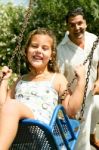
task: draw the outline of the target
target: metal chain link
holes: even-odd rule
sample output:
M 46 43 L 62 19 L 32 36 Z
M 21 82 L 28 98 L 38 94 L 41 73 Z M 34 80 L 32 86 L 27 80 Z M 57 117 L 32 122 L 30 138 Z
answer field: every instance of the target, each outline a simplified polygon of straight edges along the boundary
M 17 52 L 20 50 L 21 46 L 21 42 L 22 42 L 25 30 L 29 22 L 29 19 L 31 15 L 31 11 L 33 0 L 30 0 L 28 9 L 26 11 L 25 18 L 24 16 L 24 21 L 22 27 L 20 31 L 20 33 L 17 40 L 17 45 L 14 51 L 13 50 L 13 54 L 9 62 L 8 63 L 9 68 L 10 67 Z M 20 53 L 20 52 L 19 51 L 19 53 Z
M 83 100 L 82 107 L 80 113 L 80 118 L 78 119 L 82 120 L 83 118 L 85 105 L 86 97 L 86 95 L 88 87 L 89 79 L 90 73 L 92 62 L 94 50 L 95 50 L 99 42 L 99 36 L 97 39 L 93 44 L 92 50 L 91 51 L 87 58 L 84 62 L 83 64 L 85 65 L 89 59 L 89 63 L 87 73 L 86 82 L 85 87 Z
M 93 54 L 93 53 L 97 46 L 99 42 L 99 36 L 96 40 L 95 42 L 94 40 L 93 46 L 89 54 L 83 63 L 84 66 L 86 64 L 88 60 L 90 61 L 92 59 L 90 58 L 94 56 L 92 56 Z M 67 89 L 71 87 L 71 86 L 77 78 L 76 75 L 70 83 L 68 83 L 67 88 Z
M 29 2 L 29 6 L 27 10 L 26 11 L 23 24 L 21 29 L 20 32 L 20 33 L 17 40 L 17 45 L 14 51 L 13 52 L 12 56 L 8 63 L 8 66 L 11 67 L 11 65 L 16 54 L 18 53 L 19 55 L 18 59 L 19 63 L 20 63 L 20 60 L 19 60 L 21 56 L 21 50 L 20 52 L 21 46 L 21 42 L 22 42 L 25 30 L 29 22 L 29 19 L 31 15 L 31 12 L 33 4 L 33 0 L 30 0 Z M 3 75 L 1 79 L 0 77 L 0 85 L 3 79 L 4 75 Z M 19 69 L 19 75 L 20 73 L 20 68 Z M 19 67 L 20 67 L 20 64 L 19 65 L 18 63 Z
M 88 86 L 90 73 L 92 61 L 94 51 L 96 48 L 99 42 L 99 37 L 95 40 L 97 41 L 94 41 L 91 51 L 84 62 L 83 63 L 84 66 L 88 61 L 89 59 L 89 63 L 87 73 L 86 82 L 85 87 L 83 100 L 82 107 L 80 113 L 80 119 L 79 117 L 80 121 L 83 117 L 85 104 L 87 90 Z M 64 93 L 61 97 L 60 99 L 61 101 L 65 99 L 64 98 L 68 92 L 69 91 L 70 91 L 71 86 L 77 78 L 76 75 L 75 76 L 71 82 L 69 84 L 68 82 L 67 88 Z

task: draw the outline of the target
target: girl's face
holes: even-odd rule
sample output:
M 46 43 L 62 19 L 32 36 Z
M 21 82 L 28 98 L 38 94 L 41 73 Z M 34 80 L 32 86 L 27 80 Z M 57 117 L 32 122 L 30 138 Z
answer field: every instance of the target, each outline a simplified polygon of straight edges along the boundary
M 49 61 L 51 58 L 52 51 L 52 47 L 53 41 L 51 37 L 47 35 L 41 34 L 37 34 L 33 36 L 31 40 L 31 42 L 28 48 L 27 53 L 27 58 L 31 66 L 32 67 L 38 70 L 39 69 L 47 69 L 47 65 Z

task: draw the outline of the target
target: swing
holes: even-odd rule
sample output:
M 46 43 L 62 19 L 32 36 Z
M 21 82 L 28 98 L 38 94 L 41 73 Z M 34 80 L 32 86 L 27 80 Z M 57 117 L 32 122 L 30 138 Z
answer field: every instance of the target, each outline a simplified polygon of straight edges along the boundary
M 15 139 L 12 145 L 11 146 L 10 150 L 63 150 L 74 150 L 75 144 L 77 140 L 77 138 L 79 134 L 80 129 L 79 126 L 80 125 L 79 121 L 78 121 L 74 119 L 69 119 L 64 110 L 63 106 L 59 105 L 55 108 L 55 109 L 51 120 L 48 126 L 47 124 L 46 124 L 36 120 L 30 119 L 25 119 L 21 120 L 19 124 L 19 128 Z M 61 118 L 60 116 L 60 111 L 62 116 Z
M 65 111 L 62 105 L 58 105 L 55 109 L 53 113 L 53 115 L 49 125 L 46 124 L 40 121 L 35 120 L 31 119 L 26 119 L 20 120 L 19 125 L 18 131 L 14 141 L 11 146 L 10 149 L 11 150 L 63 150 L 74 150 L 74 149 L 80 129 L 80 123 L 79 121 L 75 119 L 71 119 L 67 116 Z M 22 27 L 21 32 L 18 39 L 18 44 L 14 51 L 13 55 L 8 64 L 10 67 L 13 60 L 13 59 L 17 52 L 20 53 L 19 51 L 21 46 L 21 43 L 26 26 L 27 28 L 28 20 L 29 18 L 31 14 L 30 14 L 32 6 L 32 0 L 30 0 L 29 7 L 25 17 L 25 20 L 23 24 L 23 29 Z M 88 56 L 88 57 L 84 63 L 89 59 L 90 61 L 88 69 L 88 76 L 86 80 L 87 81 L 86 84 L 85 89 L 87 88 L 89 78 L 88 78 L 90 73 L 91 63 L 92 58 L 94 49 L 96 48 L 97 42 L 99 42 L 99 38 L 94 44 L 91 52 Z M 84 112 L 83 110 L 85 105 L 86 93 L 87 90 L 85 90 L 84 97 L 82 108 L 81 113 L 82 111 L 82 117 Z M 70 87 L 70 86 L 76 78 L 74 78 L 72 82 L 68 86 L 69 89 Z M 3 79 L 2 77 L 1 81 Z M 65 95 L 66 94 L 62 95 L 65 96 Z

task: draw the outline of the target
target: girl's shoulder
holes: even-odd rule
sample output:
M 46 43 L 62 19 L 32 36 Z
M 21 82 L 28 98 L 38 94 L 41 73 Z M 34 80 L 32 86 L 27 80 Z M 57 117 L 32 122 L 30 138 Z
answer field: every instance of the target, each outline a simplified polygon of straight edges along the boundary
M 61 73 L 56 73 L 56 79 L 58 82 L 62 82 L 63 84 L 63 82 L 67 83 L 67 80 L 65 76 Z
M 57 86 L 58 84 L 60 88 L 63 89 L 65 88 L 65 90 L 68 83 L 67 79 L 66 78 L 62 73 L 58 73 L 56 76 L 56 80 Z
M 68 84 L 67 80 L 64 75 L 60 73 L 56 73 L 55 79 L 54 82 L 54 86 L 56 90 L 56 92 L 57 90 L 60 96 L 66 89 L 67 85 L 67 82 Z

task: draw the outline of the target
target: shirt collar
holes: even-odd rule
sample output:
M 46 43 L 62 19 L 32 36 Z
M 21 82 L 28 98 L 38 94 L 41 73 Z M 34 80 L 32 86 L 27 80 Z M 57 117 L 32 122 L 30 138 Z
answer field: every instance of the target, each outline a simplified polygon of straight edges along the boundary
M 69 37 L 69 31 L 66 31 L 65 35 L 61 43 L 63 45 L 69 42 L 72 42 L 74 44 L 69 38 L 68 35 Z M 88 32 L 86 30 L 85 33 L 85 38 L 87 36 Z
M 69 35 L 69 31 L 68 30 L 65 34 L 65 35 L 61 43 L 63 45 L 69 42 L 70 40 L 68 36 Z

